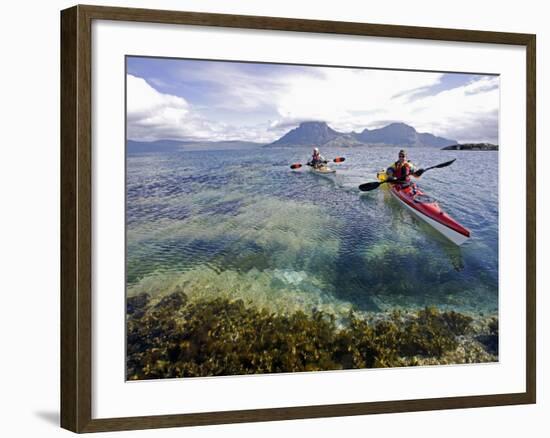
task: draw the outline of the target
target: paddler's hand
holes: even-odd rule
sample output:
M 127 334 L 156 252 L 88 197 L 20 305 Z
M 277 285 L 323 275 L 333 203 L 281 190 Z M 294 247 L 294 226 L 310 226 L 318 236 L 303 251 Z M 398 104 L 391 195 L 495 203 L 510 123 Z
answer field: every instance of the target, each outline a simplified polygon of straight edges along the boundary
M 424 173 L 424 169 L 419 169 L 413 173 L 414 176 L 419 177 Z

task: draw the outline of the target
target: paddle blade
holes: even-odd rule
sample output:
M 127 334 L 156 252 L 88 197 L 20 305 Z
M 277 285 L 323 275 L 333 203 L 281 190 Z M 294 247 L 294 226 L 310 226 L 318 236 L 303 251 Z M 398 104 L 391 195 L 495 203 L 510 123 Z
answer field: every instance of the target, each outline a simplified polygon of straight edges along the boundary
M 366 183 L 359 185 L 359 190 L 367 192 L 378 188 L 382 183 L 380 182 L 370 182 Z
M 338 163 L 344 162 L 345 161 L 345 157 L 337 157 L 335 158 L 334 158 L 333 162 Z
M 298 169 L 302 167 L 302 164 L 296 163 L 294 164 L 293 164 L 289 167 L 292 169 Z
M 454 163 L 455 160 L 456 162 L 456 159 L 454 159 L 452 160 L 444 163 L 438 164 L 440 165 L 433 166 L 433 168 L 441 168 L 446 167 Z

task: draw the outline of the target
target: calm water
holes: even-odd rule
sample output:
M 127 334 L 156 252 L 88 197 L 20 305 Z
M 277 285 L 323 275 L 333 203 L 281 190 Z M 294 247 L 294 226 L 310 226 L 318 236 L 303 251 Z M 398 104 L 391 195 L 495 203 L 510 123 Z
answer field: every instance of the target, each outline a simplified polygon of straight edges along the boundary
M 496 312 L 498 304 L 498 152 L 441 151 L 436 149 L 410 149 L 410 160 L 423 167 L 458 158 L 450 168 L 429 171 L 417 182 L 424 191 L 438 200 L 448 213 L 472 231 L 472 238 L 459 249 L 406 210 L 383 188 L 363 194 L 356 188 L 361 183 L 375 180 L 375 172 L 393 161 L 399 148 L 368 148 L 321 150 L 325 157 L 346 156 L 346 162 L 334 166 L 338 172 L 332 176 L 320 176 L 303 169 L 299 171 L 289 170 L 290 163 L 307 161 L 309 149 L 269 149 L 238 151 L 195 151 L 171 153 L 129 154 L 127 158 L 127 273 L 128 293 L 168 293 L 180 286 L 191 296 L 229 296 L 281 311 L 317 308 L 338 313 L 353 307 L 361 311 L 374 311 L 430 305 L 467 312 Z

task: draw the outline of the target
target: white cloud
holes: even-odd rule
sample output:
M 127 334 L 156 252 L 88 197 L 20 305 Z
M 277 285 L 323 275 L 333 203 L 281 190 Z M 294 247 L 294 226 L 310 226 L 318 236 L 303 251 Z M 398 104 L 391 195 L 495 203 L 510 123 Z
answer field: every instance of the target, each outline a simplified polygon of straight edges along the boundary
M 183 98 L 160 93 L 148 84 L 144 79 L 127 74 L 127 111 L 129 120 L 138 120 L 144 123 L 154 123 L 155 119 L 159 119 L 166 115 L 170 118 L 179 117 L 184 117 L 188 113 L 189 107 L 188 103 Z
M 440 92 L 434 95 L 422 92 L 441 83 L 444 74 L 438 73 L 309 67 L 279 68 L 259 73 L 253 69 L 244 69 L 234 63 L 198 64 L 197 68 L 180 71 L 182 79 L 191 84 L 195 81 L 208 84 L 211 99 L 206 107 L 194 108 L 183 98 L 158 92 L 143 79 L 128 75 L 128 130 L 130 138 L 151 140 L 164 138 L 218 140 L 238 139 L 262 142 L 274 141 L 302 121 L 313 120 L 325 121 L 336 130 L 347 132 L 379 127 L 390 121 L 401 121 L 411 125 L 421 132 L 427 132 L 464 142 L 485 140 L 498 141 L 499 77 L 482 77 L 465 85 Z M 225 122 L 222 116 L 213 119 L 213 108 L 229 109 L 234 120 L 242 120 L 241 126 Z M 272 119 L 261 123 L 249 121 L 250 114 L 273 113 Z
M 393 118 L 391 114 L 394 103 L 392 96 L 416 89 L 431 86 L 438 83 L 442 76 L 441 74 L 371 70 L 324 68 L 322 77 L 313 78 L 307 77 L 291 78 L 289 85 L 289 90 L 277 103 L 278 112 L 281 118 L 325 120 L 336 129 L 347 131 L 354 128 L 362 129 L 370 124 L 373 119 L 384 119 Z
M 210 92 L 216 95 L 215 101 L 211 102 L 211 106 L 239 111 L 246 111 L 257 110 L 263 107 L 272 107 L 280 95 L 284 95 L 287 91 L 288 85 L 288 79 L 294 76 L 299 68 L 293 68 L 293 73 L 289 74 L 278 68 L 275 73 L 268 70 L 262 70 L 262 74 L 244 69 L 242 64 L 226 63 L 199 63 L 191 68 L 182 68 L 179 72 L 182 81 L 189 83 L 197 82 L 209 84 Z
M 189 105 L 184 98 L 160 93 L 148 84 L 144 79 L 127 74 L 127 118 L 128 138 L 136 140 L 155 140 L 165 138 L 176 138 L 188 135 L 186 122 L 189 118 Z
M 127 74 L 127 118 L 128 138 L 132 140 L 151 141 L 165 139 L 188 140 L 208 140 L 215 141 L 236 139 L 254 141 L 269 140 L 264 138 L 266 129 L 240 128 L 220 122 L 205 119 L 198 114 L 186 100 L 180 97 L 158 92 L 142 78 Z
M 433 96 L 427 96 L 409 104 L 406 109 L 399 110 L 395 108 L 395 114 L 408 122 L 420 131 L 425 131 L 457 140 L 463 142 L 487 140 L 498 141 L 499 77 L 485 77 L 465 85 L 445 91 Z
M 498 77 L 485 77 L 464 86 L 458 87 L 432 95 L 416 97 L 410 91 L 425 89 L 438 84 L 443 76 L 437 73 L 335 69 L 325 69 L 325 78 L 290 78 L 288 92 L 279 98 L 276 103 L 280 119 L 274 122 L 274 126 L 284 126 L 296 120 L 325 120 L 335 129 L 346 132 L 368 128 L 380 127 L 382 121 L 400 121 L 410 124 L 420 131 L 429 132 L 462 141 L 471 140 L 479 140 L 477 130 L 481 122 L 495 127 L 492 133 L 484 132 L 493 140 L 497 130 L 495 122 L 499 104 Z M 472 136 L 467 138 L 460 137 L 469 132 Z

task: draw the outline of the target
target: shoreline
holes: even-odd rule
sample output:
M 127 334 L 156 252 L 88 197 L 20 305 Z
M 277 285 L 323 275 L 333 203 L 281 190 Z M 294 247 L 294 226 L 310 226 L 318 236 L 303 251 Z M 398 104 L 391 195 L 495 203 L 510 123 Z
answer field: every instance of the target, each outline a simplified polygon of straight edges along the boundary
M 127 378 L 131 380 L 314 371 L 494 362 L 498 362 L 498 315 L 471 315 L 429 307 L 419 310 L 396 310 L 381 312 L 359 312 L 352 309 L 346 315 L 338 316 L 322 310 L 312 309 L 309 313 L 302 310 L 277 313 L 242 300 L 224 297 L 192 299 L 181 288 L 169 294 L 153 296 L 145 292 L 127 298 Z

